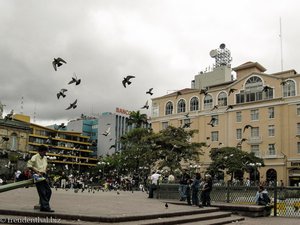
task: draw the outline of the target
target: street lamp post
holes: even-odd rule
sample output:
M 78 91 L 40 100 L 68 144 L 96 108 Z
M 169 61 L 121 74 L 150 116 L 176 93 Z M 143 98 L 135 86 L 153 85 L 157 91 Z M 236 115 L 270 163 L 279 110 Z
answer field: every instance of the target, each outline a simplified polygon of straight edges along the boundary
M 109 162 L 100 161 L 102 162 L 98 162 L 98 165 L 102 166 L 102 175 L 104 178 L 105 172 L 104 170 L 106 165 L 109 165 Z

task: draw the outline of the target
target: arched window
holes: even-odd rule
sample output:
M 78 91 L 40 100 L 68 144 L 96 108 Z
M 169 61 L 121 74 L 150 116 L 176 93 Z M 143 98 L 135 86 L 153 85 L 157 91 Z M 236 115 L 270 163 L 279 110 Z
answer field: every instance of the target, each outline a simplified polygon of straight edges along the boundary
M 283 95 L 284 97 L 295 96 L 296 92 L 295 94 L 295 82 L 291 80 L 287 80 L 283 86 Z
M 18 145 L 17 134 L 15 133 L 13 133 L 10 138 L 11 138 L 11 150 L 18 150 L 17 147 L 18 149 Z
M 168 115 L 173 113 L 173 103 L 172 102 L 168 102 L 166 105 L 165 114 Z
M 199 110 L 199 99 L 197 97 L 193 97 L 190 101 L 190 111 L 195 111 Z
M 208 109 L 212 108 L 213 104 L 213 100 L 211 95 L 206 95 L 204 99 L 204 109 Z
M 227 94 L 225 92 L 221 92 L 218 96 L 218 105 L 221 106 L 227 106 Z
M 236 94 L 236 102 L 237 104 L 240 103 L 257 101 L 265 99 L 272 99 L 273 97 L 273 88 L 272 88 L 268 86 L 264 86 L 261 78 L 257 76 L 252 76 L 246 81 L 245 85 L 245 89 L 240 91 L 240 93 Z
M 186 110 L 186 105 L 185 100 L 182 99 L 178 101 L 177 106 L 177 113 L 185 112 Z

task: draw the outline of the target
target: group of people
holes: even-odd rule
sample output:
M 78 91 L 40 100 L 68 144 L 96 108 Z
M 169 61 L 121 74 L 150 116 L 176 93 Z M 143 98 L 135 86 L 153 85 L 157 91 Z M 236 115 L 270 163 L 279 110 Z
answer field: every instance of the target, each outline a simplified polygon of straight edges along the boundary
M 179 184 L 179 189 L 180 201 L 187 201 L 187 205 L 192 205 L 202 207 L 210 206 L 211 205 L 211 201 L 210 194 L 212 190 L 212 179 L 210 175 L 206 174 L 204 178 L 201 178 L 201 177 L 200 173 L 195 173 L 195 175 L 192 179 L 190 176 L 187 172 L 188 171 L 184 170 L 180 179 Z M 200 200 L 199 197 L 199 192 L 200 194 Z

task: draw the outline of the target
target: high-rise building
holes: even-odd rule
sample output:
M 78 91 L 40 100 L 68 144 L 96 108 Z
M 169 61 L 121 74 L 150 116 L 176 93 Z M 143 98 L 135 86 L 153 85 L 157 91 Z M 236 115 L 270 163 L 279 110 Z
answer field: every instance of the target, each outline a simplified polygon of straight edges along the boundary
M 201 171 L 205 171 L 211 161 L 209 154 L 212 149 L 223 147 L 238 147 L 244 151 L 251 152 L 264 160 L 265 167 L 258 167 L 259 174 L 255 174 L 260 181 L 268 181 L 275 176 L 277 180 L 281 180 L 288 185 L 300 185 L 300 92 L 299 88 L 300 76 L 295 70 L 289 70 L 268 74 L 263 66 L 256 62 L 248 62 L 231 69 L 230 60 L 230 55 L 218 55 L 221 48 L 212 52 L 210 56 L 221 58 L 213 67 L 212 71 L 198 73 L 192 83 L 192 88 L 186 88 L 170 94 L 152 99 L 152 127 L 156 133 L 170 125 L 179 127 L 188 122 L 192 123 L 188 129 L 200 130 L 191 141 L 196 142 L 206 142 L 208 147 L 203 147 L 204 155 L 200 159 Z M 249 176 L 253 181 L 253 174 L 245 174 Z M 232 79 L 234 71 L 237 79 Z M 222 60 L 222 57 L 227 57 L 227 61 Z

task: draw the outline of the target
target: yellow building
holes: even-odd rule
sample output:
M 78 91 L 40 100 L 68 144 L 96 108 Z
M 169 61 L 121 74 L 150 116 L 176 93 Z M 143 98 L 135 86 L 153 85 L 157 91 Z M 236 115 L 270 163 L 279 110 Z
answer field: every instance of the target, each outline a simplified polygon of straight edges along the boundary
M 248 62 L 232 69 L 229 64 L 221 64 L 212 71 L 196 75 L 191 87 L 170 94 L 152 99 L 152 127 L 156 133 L 169 125 L 177 127 L 191 121 L 190 129 L 196 129 L 200 132 L 193 138 L 192 142 L 206 142 L 209 147 L 203 149 L 205 154 L 200 158 L 202 172 L 206 169 L 210 163 L 209 151 L 214 148 L 225 147 L 240 147 L 243 151 L 254 152 L 256 156 L 263 158 L 266 166 L 258 168 L 260 181 L 271 180 L 272 173 L 276 175 L 278 180 L 283 180 L 285 185 L 300 185 L 300 76 L 295 70 L 291 70 L 270 74 L 266 73 L 266 69 L 257 62 Z M 229 78 L 234 70 L 236 74 L 236 79 Z
M 27 116 L 16 114 L 13 119 L 26 122 L 30 124 L 31 132 L 29 135 L 27 148 L 29 153 L 33 154 L 37 153 L 37 150 L 40 145 L 45 145 L 49 147 L 49 151 L 46 156 L 49 156 L 48 163 L 54 165 L 59 170 L 73 170 L 75 171 L 84 170 L 89 167 L 93 167 L 97 165 L 98 159 L 90 156 L 93 151 L 90 149 L 91 145 L 90 141 L 88 136 L 84 136 L 79 132 L 68 131 L 62 130 L 58 130 L 42 126 L 35 124 L 29 122 L 30 118 Z

